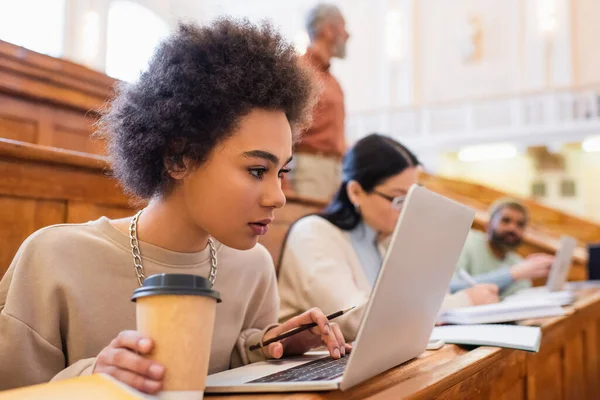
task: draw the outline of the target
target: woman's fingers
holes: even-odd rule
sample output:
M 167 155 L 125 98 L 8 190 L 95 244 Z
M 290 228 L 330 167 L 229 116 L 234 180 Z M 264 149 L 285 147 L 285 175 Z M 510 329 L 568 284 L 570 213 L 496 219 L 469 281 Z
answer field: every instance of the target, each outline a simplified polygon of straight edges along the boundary
M 267 348 L 268 354 L 273 358 L 278 359 L 282 357 L 283 355 L 283 346 L 281 342 L 274 342 L 276 343 L 271 343 Z
M 164 375 L 165 369 L 164 367 L 125 348 L 110 348 L 107 352 L 106 356 L 108 365 L 116 366 L 117 368 L 127 370 L 154 380 L 161 380 Z
M 330 323 L 330 326 L 336 339 L 338 343 L 338 347 L 342 356 L 346 356 L 346 349 L 344 337 L 338 324 L 334 323 Z
M 262 341 L 266 341 L 278 336 L 283 333 L 304 325 L 315 324 L 317 325 L 306 331 L 293 335 L 282 342 L 272 343 L 262 350 L 266 357 L 281 358 L 284 353 L 288 355 L 294 354 L 302 354 L 307 351 L 322 344 L 326 346 L 331 356 L 336 359 L 346 354 L 352 348 L 346 346 L 342 332 L 338 325 L 329 321 L 324 313 L 319 308 L 313 308 L 303 313 L 268 331 Z
M 324 335 L 329 335 L 332 333 L 329 321 L 325 315 L 320 309 L 316 308 L 309 309 L 309 314 L 312 322 L 316 322 L 319 329 L 319 333 L 323 336 Z
M 101 372 L 106 373 L 118 380 L 140 391 L 151 394 L 154 394 L 162 389 L 162 381 L 157 381 L 146 378 L 143 376 L 124 369 L 119 368 L 113 365 L 103 369 Z
M 151 340 L 142 336 L 137 331 L 122 331 L 111 343 L 100 352 L 97 357 L 93 373 L 106 373 L 123 382 L 143 392 L 154 394 L 162 388 L 162 382 L 165 372 L 165 367 L 142 356 L 149 353 L 153 349 L 153 344 Z
M 141 354 L 146 354 L 150 352 L 153 348 L 153 344 L 151 340 L 140 335 L 138 331 L 129 330 L 127 331 L 121 331 L 115 339 L 110 343 L 111 347 L 120 348 L 127 348 L 132 350 Z

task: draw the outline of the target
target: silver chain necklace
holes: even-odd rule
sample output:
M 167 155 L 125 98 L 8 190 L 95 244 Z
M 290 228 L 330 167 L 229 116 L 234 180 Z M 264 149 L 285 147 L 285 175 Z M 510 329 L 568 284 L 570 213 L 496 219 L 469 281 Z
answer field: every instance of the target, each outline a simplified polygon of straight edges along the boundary
M 137 224 L 139 217 L 143 211 L 143 210 L 138 211 L 131 221 L 129 229 L 130 237 L 130 242 L 135 270 L 140 287 L 142 286 L 145 279 L 145 275 L 137 235 Z M 208 244 L 210 248 L 211 262 L 211 267 L 208 279 L 212 287 L 216 279 L 218 261 L 216 248 L 214 242 L 210 236 L 208 239 Z

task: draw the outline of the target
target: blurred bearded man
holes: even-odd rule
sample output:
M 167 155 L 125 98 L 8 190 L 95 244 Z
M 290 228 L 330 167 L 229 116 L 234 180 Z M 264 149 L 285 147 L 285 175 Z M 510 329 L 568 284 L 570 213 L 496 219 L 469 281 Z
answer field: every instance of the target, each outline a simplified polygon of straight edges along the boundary
M 522 242 L 528 220 L 528 213 L 526 208 L 516 200 L 508 199 L 502 199 L 493 204 L 489 210 L 489 221 L 486 232 L 471 231 L 468 237 L 457 265 L 457 270 L 463 269 L 474 277 L 478 283 L 493 283 L 499 286 L 501 298 L 511 294 L 521 289 L 531 287 L 531 279 L 547 277 L 554 259 L 552 255 L 539 253 L 530 255 L 524 259 L 515 252 Z M 451 284 L 451 292 L 465 289 L 468 285 L 455 277 Z
M 297 194 L 307 197 L 329 200 L 340 185 L 341 179 L 341 161 L 346 149 L 344 130 L 345 111 L 344 106 L 344 94 L 340 85 L 330 71 L 330 63 L 332 58 L 344 59 L 346 55 L 346 43 L 349 37 L 344 18 L 338 7 L 330 4 L 318 4 L 307 14 L 306 28 L 311 41 L 304 58 L 314 68 L 321 81 L 322 91 L 319 101 L 314 110 L 312 126 L 302 135 L 301 141 L 295 146 L 294 163 L 290 176 L 292 187 Z

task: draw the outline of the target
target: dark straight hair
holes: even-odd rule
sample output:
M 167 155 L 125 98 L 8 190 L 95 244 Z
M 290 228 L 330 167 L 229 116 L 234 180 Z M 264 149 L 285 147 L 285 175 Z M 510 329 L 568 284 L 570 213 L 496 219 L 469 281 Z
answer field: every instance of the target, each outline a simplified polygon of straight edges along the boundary
M 412 152 L 396 141 L 386 136 L 374 133 L 367 136 L 357 142 L 346 154 L 343 161 L 343 182 L 332 200 L 323 212 L 310 215 L 318 215 L 343 230 L 352 230 L 360 223 L 361 217 L 347 195 L 347 184 L 352 180 L 357 181 L 365 191 L 370 192 L 378 185 L 387 179 L 402 172 L 407 168 L 419 166 L 420 162 Z M 288 230 L 284 238 L 282 247 L 277 264 L 277 277 L 279 275 L 288 237 L 294 225 L 305 216 L 294 222 Z
M 419 161 L 413 153 L 401 144 L 389 137 L 374 133 L 367 136 L 358 141 L 347 153 L 344 157 L 342 171 L 343 180 L 341 185 L 334 197 L 320 216 L 339 228 L 343 230 L 352 230 L 361 222 L 361 216 L 350 200 L 347 193 L 347 186 L 350 181 L 357 181 L 366 192 L 371 192 L 375 187 L 391 177 L 401 173 L 406 169 L 420 165 Z

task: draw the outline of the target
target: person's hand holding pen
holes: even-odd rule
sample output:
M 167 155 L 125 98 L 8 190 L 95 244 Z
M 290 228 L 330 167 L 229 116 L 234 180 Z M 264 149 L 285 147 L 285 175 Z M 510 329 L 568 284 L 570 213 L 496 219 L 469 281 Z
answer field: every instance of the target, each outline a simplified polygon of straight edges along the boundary
M 278 359 L 284 356 L 289 356 L 300 355 L 314 348 L 321 346 L 326 346 L 332 358 L 337 359 L 349 353 L 351 349 L 351 345 L 346 343 L 343 335 L 338 325 L 330 320 L 345 313 L 350 311 L 353 307 L 351 309 L 340 311 L 331 315 L 327 316 L 318 308 L 311 309 L 299 315 L 268 331 L 264 336 L 262 350 L 265 356 Z M 257 347 L 250 347 L 251 351 Z
M 478 284 L 471 275 L 461 268 L 457 272 L 458 278 L 471 286 L 463 291 L 469 296 L 469 297 L 473 305 L 480 305 L 497 303 L 499 300 L 499 289 L 497 285 L 493 284 Z

